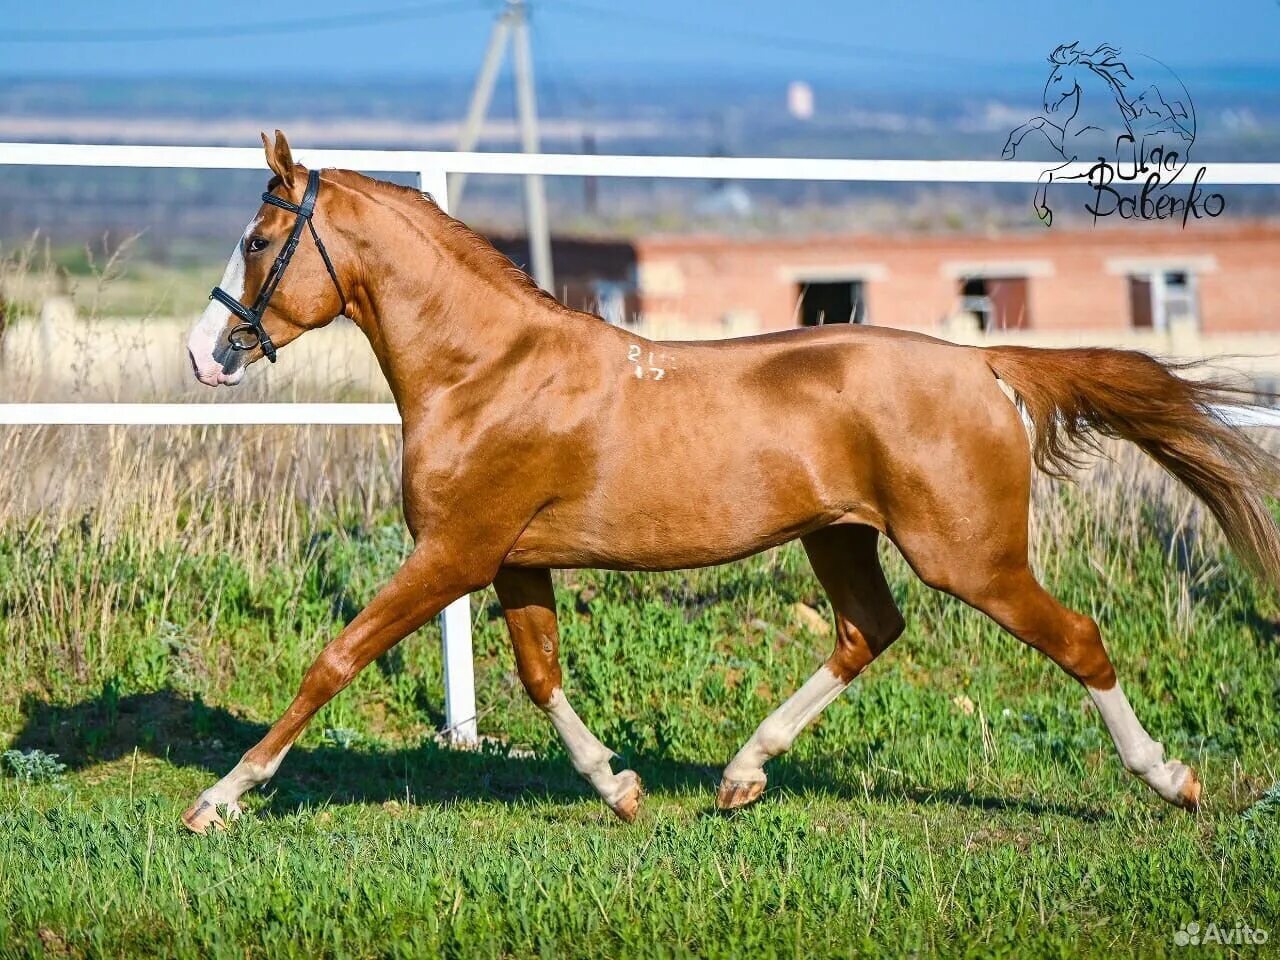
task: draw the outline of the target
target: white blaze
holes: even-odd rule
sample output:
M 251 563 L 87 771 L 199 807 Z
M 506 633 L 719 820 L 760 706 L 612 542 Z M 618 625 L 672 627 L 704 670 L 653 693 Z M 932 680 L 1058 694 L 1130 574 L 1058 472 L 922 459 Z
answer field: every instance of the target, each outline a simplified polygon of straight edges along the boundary
M 189 354 L 198 379 L 209 385 L 238 382 L 243 375 L 244 367 L 229 376 L 223 375 L 221 366 L 214 358 L 214 350 L 220 336 L 231 318 L 230 312 L 219 302 L 211 299 L 190 334 L 188 344 Z M 242 249 L 243 238 L 236 245 L 229 260 L 219 285 L 225 292 L 237 299 L 242 299 L 244 293 L 245 265 Z M 251 234 L 260 220 L 255 219 L 246 228 L 244 236 Z

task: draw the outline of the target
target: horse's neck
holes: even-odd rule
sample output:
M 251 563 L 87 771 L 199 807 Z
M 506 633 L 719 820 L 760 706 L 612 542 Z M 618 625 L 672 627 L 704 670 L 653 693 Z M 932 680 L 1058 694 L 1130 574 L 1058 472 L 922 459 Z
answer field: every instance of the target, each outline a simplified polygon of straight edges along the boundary
M 401 211 L 383 209 L 360 218 L 360 231 L 372 228 L 374 232 L 356 243 L 360 250 L 362 282 L 353 319 L 366 334 L 402 413 L 464 380 L 473 380 L 499 368 L 500 362 L 541 326 L 554 322 L 552 304 L 512 278 L 466 256 L 461 248 L 467 243 L 443 217 L 430 210 L 415 211 L 411 224 Z
M 1092 126 L 1105 131 L 1124 130 L 1125 120 L 1116 89 L 1107 80 L 1088 69 L 1079 71 L 1077 81 L 1080 91 L 1078 107 L 1071 126 L 1077 130 Z

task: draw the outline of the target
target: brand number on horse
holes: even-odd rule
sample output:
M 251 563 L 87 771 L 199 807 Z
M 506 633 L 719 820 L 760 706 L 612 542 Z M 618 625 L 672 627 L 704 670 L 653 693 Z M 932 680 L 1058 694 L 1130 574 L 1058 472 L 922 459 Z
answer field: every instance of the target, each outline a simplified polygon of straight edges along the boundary
M 647 379 L 658 381 L 664 379 L 667 371 L 663 367 L 656 365 L 655 355 L 653 351 L 648 351 L 646 360 L 644 349 L 638 344 L 632 344 L 628 350 L 628 361 L 634 365 L 634 373 L 637 379 Z

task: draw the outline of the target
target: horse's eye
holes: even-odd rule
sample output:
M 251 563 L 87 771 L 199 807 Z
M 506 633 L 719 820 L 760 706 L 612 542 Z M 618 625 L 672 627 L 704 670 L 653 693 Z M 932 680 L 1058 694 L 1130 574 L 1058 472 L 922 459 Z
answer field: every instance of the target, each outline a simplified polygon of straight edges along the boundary
M 263 237 L 255 236 L 249 239 L 247 243 L 247 252 L 254 253 L 260 252 L 268 247 L 270 241 Z

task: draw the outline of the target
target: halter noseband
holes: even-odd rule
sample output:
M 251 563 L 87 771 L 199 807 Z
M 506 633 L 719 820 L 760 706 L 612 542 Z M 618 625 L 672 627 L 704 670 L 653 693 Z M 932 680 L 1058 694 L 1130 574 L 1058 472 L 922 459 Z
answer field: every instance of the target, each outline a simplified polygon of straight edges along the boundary
M 296 219 L 288 239 L 276 259 L 252 307 L 246 307 L 235 297 L 217 286 L 211 291 L 210 300 L 216 300 L 242 321 L 232 329 L 228 335 L 231 347 L 238 351 L 248 351 L 260 346 L 269 362 L 276 363 L 276 349 L 263 325 L 263 316 L 297 248 L 305 223 L 311 234 L 340 298 L 341 309 L 345 309 L 346 298 L 328 254 L 315 229 L 312 220 L 320 182 L 319 172 L 311 169 L 301 203 L 297 205 L 268 191 L 262 194 L 262 201 L 296 214 Z

